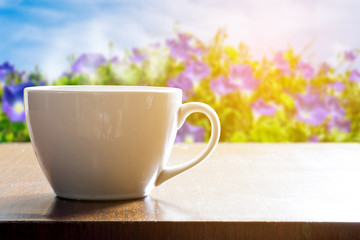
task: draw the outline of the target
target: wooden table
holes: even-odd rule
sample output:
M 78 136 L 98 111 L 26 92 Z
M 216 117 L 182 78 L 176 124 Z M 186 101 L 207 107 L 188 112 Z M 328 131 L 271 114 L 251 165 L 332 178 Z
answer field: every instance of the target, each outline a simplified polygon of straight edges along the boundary
M 149 197 L 132 201 L 73 201 L 57 198 L 50 187 L 40 169 L 31 144 L 0 144 L 0 239 L 13 239 L 17 237 L 38 239 L 128 239 L 132 237 L 138 239 L 308 239 L 360 239 L 360 144 L 220 144 L 214 153 L 207 161 L 191 170 L 154 189 Z M 169 164 L 175 164 L 189 159 L 204 148 L 205 144 L 180 144 L 175 146 Z

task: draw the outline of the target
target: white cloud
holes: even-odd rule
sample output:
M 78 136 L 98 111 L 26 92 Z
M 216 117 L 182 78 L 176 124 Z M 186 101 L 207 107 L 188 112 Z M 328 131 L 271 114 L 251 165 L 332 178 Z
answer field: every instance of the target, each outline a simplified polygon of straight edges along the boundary
M 0 8 L 6 8 L 15 6 L 22 2 L 22 0 L 0 0 Z
M 92 52 L 103 53 L 106 57 L 109 53 L 109 43 L 110 41 L 114 42 L 114 53 L 117 55 L 122 54 L 123 50 L 138 46 L 143 46 L 157 39 L 139 23 L 131 20 L 131 18 L 125 17 L 115 18 L 114 16 L 110 16 L 100 15 L 102 16 L 97 16 L 90 20 L 79 22 L 75 24 L 67 25 L 61 28 L 52 30 L 47 33 L 46 41 L 43 41 L 44 49 L 39 57 L 39 64 L 47 75 L 52 79 L 57 77 L 69 66 L 65 56 L 71 54 L 79 55 L 85 52 Z
M 30 25 L 22 25 L 12 37 L 13 41 L 20 42 L 26 38 L 35 45 L 29 49 L 22 48 L 17 51 L 25 51 L 12 54 L 19 60 L 23 56 L 24 66 L 39 64 L 42 70 L 52 79 L 58 77 L 68 66 L 66 56 L 70 54 L 78 55 L 85 52 L 101 52 L 108 55 L 108 41 L 113 41 L 115 45 L 115 54 L 121 54 L 123 50 L 133 47 L 140 47 L 152 42 L 161 41 L 173 35 L 174 22 L 179 21 L 181 29 L 195 34 L 205 42 L 209 42 L 219 27 L 226 27 L 229 34 L 228 42 L 236 46 L 241 40 L 250 45 L 255 56 L 270 54 L 272 50 L 281 50 L 287 47 L 289 43 L 299 51 L 315 37 L 317 38 L 307 55 L 316 54 L 312 61 L 317 61 L 331 59 L 339 48 L 333 46 L 339 44 L 352 48 L 360 46 L 360 36 L 357 30 L 360 20 L 356 10 L 360 8 L 360 3 L 355 0 L 339 1 L 304 1 L 296 0 L 290 1 L 284 0 L 270 1 L 226 0 L 218 1 L 214 0 L 154 1 L 130 1 L 98 0 L 84 5 L 84 0 L 76 0 L 67 2 L 77 6 L 83 6 L 82 16 L 67 22 L 67 13 L 46 9 L 31 9 L 45 17 L 59 22 L 59 27 L 52 28 Z M 83 11 L 89 11 L 85 19 Z M 102 7 L 106 2 L 110 7 Z

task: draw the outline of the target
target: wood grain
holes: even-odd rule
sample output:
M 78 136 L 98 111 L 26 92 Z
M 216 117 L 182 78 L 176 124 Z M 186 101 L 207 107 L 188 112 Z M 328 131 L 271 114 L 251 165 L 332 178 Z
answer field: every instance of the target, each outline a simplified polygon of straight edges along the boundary
M 34 235 L 34 239 L 47 239 L 54 234 L 60 239 L 73 238 L 94 239 L 98 237 L 105 239 L 125 237 L 169 239 L 263 239 L 265 235 L 270 239 L 360 239 L 360 148 L 360 144 L 220 144 L 212 156 L 202 164 L 159 187 L 154 189 L 149 197 L 132 201 L 72 201 L 56 197 L 42 173 L 30 144 L 0 144 L 0 239 Z M 193 157 L 204 148 L 205 144 L 178 144 L 174 148 L 169 165 L 181 163 Z M 34 233 L 42 233 L 41 238 Z

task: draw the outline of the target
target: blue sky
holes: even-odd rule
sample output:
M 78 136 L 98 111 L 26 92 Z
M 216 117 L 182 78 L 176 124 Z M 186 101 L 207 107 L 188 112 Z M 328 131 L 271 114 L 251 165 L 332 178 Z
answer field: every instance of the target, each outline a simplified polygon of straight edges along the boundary
M 360 7 L 360 1 L 352 0 L 318 0 L 314 1 L 306 0 L 277 0 L 273 1 L 259 0 L 254 1 L 242 0 L 185 0 L 181 1 L 129 0 L 65 0 L 61 1 L 49 0 L 0 0 L 0 62 L 10 61 L 19 69 L 32 70 L 37 64 L 49 79 L 54 79 L 70 66 L 67 57 L 72 54 L 77 55 L 86 52 L 100 52 L 108 55 L 108 42 L 113 41 L 115 54 L 121 55 L 124 50 L 134 47 L 139 47 L 174 36 L 174 25 L 178 26 L 181 30 L 192 32 L 205 42 L 209 42 L 219 27 L 226 27 L 229 36 L 228 43 L 236 45 L 242 40 L 251 46 L 252 53 L 256 56 L 269 55 L 273 51 L 286 49 L 290 45 L 301 51 L 312 39 L 316 39 L 306 54 L 310 62 L 327 61 L 334 62 L 336 53 L 342 51 L 360 47 L 360 33 L 358 29 L 360 22 L 360 16 L 357 11 Z

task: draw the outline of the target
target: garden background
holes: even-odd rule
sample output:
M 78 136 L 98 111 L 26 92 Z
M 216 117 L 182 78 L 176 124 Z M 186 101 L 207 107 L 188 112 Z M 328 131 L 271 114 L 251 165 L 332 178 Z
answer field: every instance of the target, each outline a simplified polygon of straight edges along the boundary
M 273 49 L 269 46 L 269 52 L 253 51 L 249 44 L 240 37 L 231 38 L 231 27 L 215 27 L 211 37 L 199 36 L 194 32 L 180 28 L 178 23 L 173 24 L 170 35 L 158 37 L 155 42 L 151 37 L 147 43 L 117 48 L 115 39 L 107 39 L 106 51 L 90 47 L 84 50 L 79 47 L 80 52 L 61 52 L 61 49 L 55 49 L 63 59 L 67 59 L 67 66 L 56 67 L 59 74 L 45 73 L 36 61 L 32 70 L 18 68 L 21 64 L 10 59 L 19 48 L 14 42 L 7 39 L 2 24 L 0 33 L 3 40 L 0 49 L 4 50 L 0 60 L 0 142 L 30 141 L 26 126 L 23 101 L 23 89 L 28 86 L 45 85 L 135 85 L 176 87 L 183 89 L 183 102 L 201 101 L 208 104 L 214 108 L 219 115 L 222 132 L 220 141 L 227 142 L 352 142 L 360 140 L 360 115 L 358 109 L 360 105 L 360 70 L 357 63 L 360 50 L 355 46 L 337 49 L 337 56 L 330 61 L 324 57 L 323 48 L 318 47 L 311 36 L 307 36 L 308 42 L 301 47 L 289 44 Z M 193 114 L 179 131 L 176 142 L 196 142 L 207 141 L 210 135 L 210 126 L 208 120 L 200 114 Z M 0 21 L 14 23 L 13 17 L 21 13 L 21 1 L 15 5 L 0 2 Z M 43 1 L 34 1 L 47 11 L 52 8 Z M 273 42 L 288 35 L 285 33 L 272 39 Z M 318 50 L 321 58 L 310 58 Z M 351 44 L 357 37 L 356 32 L 353 32 Z M 342 10 L 351 12 L 350 4 Z M 26 10 L 35 7 L 24 4 Z M 345 35 L 338 38 L 343 41 L 347 41 Z M 126 3 L 113 1 L 121 5 Z M 317 34 L 322 35 L 321 28 Z M 272 26 L 275 32 L 278 27 Z M 216 25 L 216 20 L 210 24 Z M 30 45 L 26 49 L 33 49 Z

